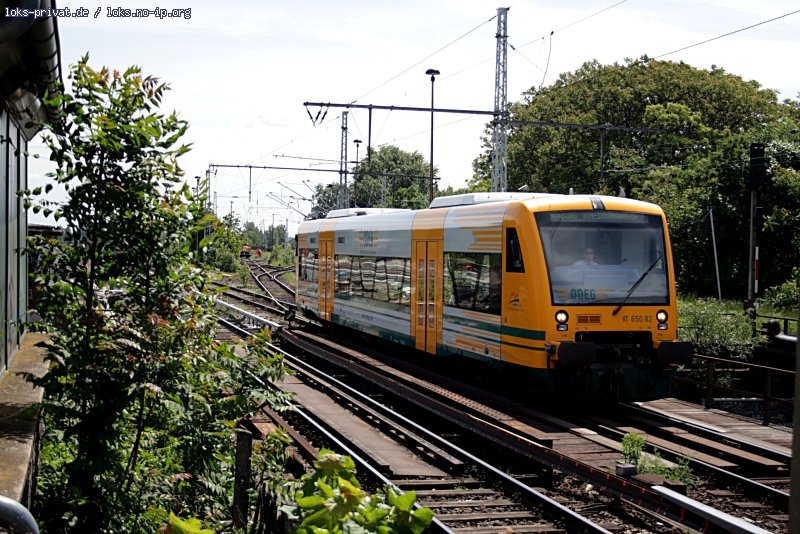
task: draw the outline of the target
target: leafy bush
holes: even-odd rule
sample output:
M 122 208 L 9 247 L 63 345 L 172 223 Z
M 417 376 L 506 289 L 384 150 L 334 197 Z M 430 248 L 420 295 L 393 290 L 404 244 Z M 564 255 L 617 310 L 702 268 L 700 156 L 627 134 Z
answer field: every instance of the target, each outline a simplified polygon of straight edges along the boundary
M 796 316 L 798 307 L 798 302 L 800 302 L 800 287 L 798 287 L 798 280 L 800 280 L 800 268 L 796 267 L 793 271 L 791 279 L 778 286 L 772 287 L 765 290 L 761 300 L 763 305 L 784 314 L 792 316 Z
M 760 336 L 753 336 L 754 328 L 753 320 L 741 309 L 740 305 L 722 304 L 713 299 L 679 300 L 679 316 L 680 320 L 679 337 L 685 341 L 691 341 L 694 345 L 696 353 L 705 355 L 747 360 L 756 348 L 764 342 Z
M 663 462 L 659 450 L 655 449 L 652 455 L 644 455 L 643 451 L 646 443 L 644 438 L 635 432 L 630 432 L 623 437 L 622 441 L 624 461 L 637 466 L 637 472 L 655 474 L 667 479 L 680 481 L 691 487 L 697 485 L 697 479 L 692 472 L 688 459 L 682 457 L 678 458 L 675 466 L 670 468 Z
M 645 441 L 639 434 L 631 432 L 626 434 L 623 438 L 622 442 L 623 448 L 623 456 L 625 462 L 634 465 L 638 465 L 643 447 L 644 447 Z
M 223 249 L 217 251 L 214 259 L 212 265 L 219 270 L 230 273 L 237 273 L 241 268 L 241 261 L 238 253 L 234 253 L 228 250 Z
M 229 523 L 233 465 L 231 438 L 236 422 L 263 401 L 276 408 L 284 405 L 285 396 L 263 388 L 263 382 L 284 375 L 283 358 L 270 351 L 268 333 L 260 333 L 250 342 L 245 356 L 212 339 L 216 323 L 203 272 L 190 261 L 194 238 L 207 222 L 201 202 L 181 180 L 177 160 L 189 147 L 178 144 L 188 125 L 174 114 L 166 116 L 155 113 L 168 86 L 132 67 L 123 72 L 91 69 L 86 56 L 71 70 L 72 88 L 47 103 L 63 122 L 43 137 L 57 166 L 51 177 L 69 190 L 69 198 L 52 213 L 46 193 L 52 188 L 22 192 L 26 207 L 34 206 L 66 224 L 64 240 L 31 237 L 27 249 L 39 258 L 37 310 L 43 320 L 30 328 L 50 334 L 44 344 L 50 365 L 45 376 L 27 378 L 44 389 L 45 434 L 43 438 L 36 512 L 43 528 L 52 532 L 152 532 L 169 521 L 170 516 L 200 518 L 220 532 Z M 187 520 L 186 528 L 199 528 L 197 521 Z M 182 528 L 175 519 L 168 528 Z
M 316 471 L 304 476 L 295 495 L 295 504 L 283 506 L 281 510 L 286 513 L 296 525 L 293 532 L 299 534 L 358 532 L 378 532 L 384 534 L 421 534 L 430 524 L 435 514 L 428 508 L 413 509 L 416 498 L 414 491 L 398 495 L 393 488 L 387 486 L 384 491 L 371 496 L 362 490 L 355 476 L 355 464 L 350 457 L 337 454 L 328 450 L 321 450 L 315 465 Z
M 268 261 L 270 265 L 277 266 L 290 266 L 294 265 L 295 257 L 295 250 L 293 244 L 276 244 L 272 250 Z

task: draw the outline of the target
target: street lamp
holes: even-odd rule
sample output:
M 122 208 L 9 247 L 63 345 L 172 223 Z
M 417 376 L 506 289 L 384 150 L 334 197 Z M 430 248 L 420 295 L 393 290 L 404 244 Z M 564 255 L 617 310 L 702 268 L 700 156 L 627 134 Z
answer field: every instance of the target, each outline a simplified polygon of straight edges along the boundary
M 435 76 L 440 74 L 440 71 L 435 69 L 428 69 L 425 75 L 430 75 L 431 85 L 431 122 L 430 145 L 430 167 L 429 190 L 429 204 L 433 199 L 433 181 L 434 177 L 433 154 L 434 132 L 434 88 Z
M 356 159 L 355 161 L 358 166 L 359 163 L 359 159 L 358 155 L 359 151 L 359 147 L 362 142 L 360 139 L 354 139 L 353 142 L 356 146 Z

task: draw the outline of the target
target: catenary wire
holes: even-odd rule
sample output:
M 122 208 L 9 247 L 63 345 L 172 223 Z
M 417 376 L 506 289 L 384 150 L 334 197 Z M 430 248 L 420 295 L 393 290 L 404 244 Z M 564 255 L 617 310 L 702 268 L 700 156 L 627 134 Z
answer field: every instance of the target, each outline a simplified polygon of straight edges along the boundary
M 483 26 L 495 19 L 497 15 L 495 15 L 467 32 L 428 55 L 418 61 L 404 70 L 352 101 L 351 103 L 355 103 L 401 76 L 419 65 L 430 58 L 451 46 L 465 37 L 476 31 Z

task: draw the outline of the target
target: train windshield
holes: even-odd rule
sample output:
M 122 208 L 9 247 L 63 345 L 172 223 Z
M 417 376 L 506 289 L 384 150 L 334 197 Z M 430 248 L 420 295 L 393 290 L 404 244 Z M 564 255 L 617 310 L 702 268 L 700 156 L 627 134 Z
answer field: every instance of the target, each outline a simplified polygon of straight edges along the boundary
M 567 211 L 535 213 L 544 251 L 551 287 L 552 304 L 618 305 L 622 304 L 669 304 L 669 294 L 664 231 L 661 216 L 647 214 L 601 210 L 586 211 Z

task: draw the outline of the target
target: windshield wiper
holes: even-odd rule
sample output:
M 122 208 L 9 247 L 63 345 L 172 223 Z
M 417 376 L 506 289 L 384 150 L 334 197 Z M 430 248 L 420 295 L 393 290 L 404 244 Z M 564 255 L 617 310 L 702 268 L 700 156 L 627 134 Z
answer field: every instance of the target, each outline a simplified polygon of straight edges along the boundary
M 612 311 L 612 316 L 615 316 L 621 309 L 624 306 L 628 299 L 641 283 L 648 274 L 650 273 L 660 260 L 662 256 L 662 253 L 660 253 L 655 260 L 651 265 L 637 280 L 631 287 L 623 299 L 617 307 Z

